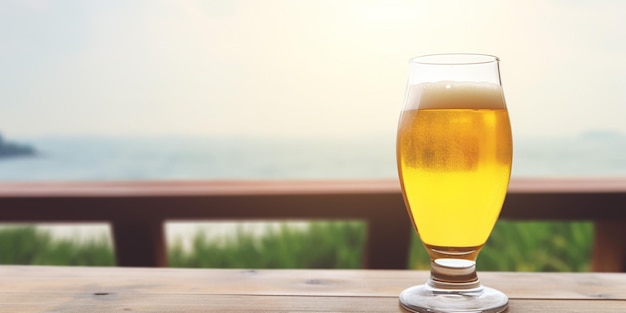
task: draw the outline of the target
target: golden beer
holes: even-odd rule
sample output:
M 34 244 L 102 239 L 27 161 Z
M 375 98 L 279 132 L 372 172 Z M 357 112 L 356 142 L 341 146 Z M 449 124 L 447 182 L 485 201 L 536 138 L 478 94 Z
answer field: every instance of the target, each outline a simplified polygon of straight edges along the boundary
M 397 143 L 397 163 L 402 189 L 409 215 L 431 259 L 429 280 L 425 283 L 404 289 L 398 297 L 402 307 L 412 312 L 463 312 L 500 313 L 507 310 L 508 298 L 503 292 L 482 285 L 476 272 L 476 260 L 479 252 L 489 236 L 498 217 L 505 197 L 510 176 L 512 159 L 512 134 L 500 78 L 498 57 L 488 55 L 460 53 L 419 56 L 409 61 L 409 77 L 405 102 L 398 126 Z
M 512 159 L 512 137 L 509 119 L 502 90 L 499 85 L 486 83 L 439 82 L 414 85 L 408 89 L 405 108 L 402 114 L 398 129 L 397 155 L 400 179 L 407 204 L 415 227 L 424 245 L 439 247 L 470 247 L 477 252 L 486 241 L 499 215 L 506 193 L 510 175 Z

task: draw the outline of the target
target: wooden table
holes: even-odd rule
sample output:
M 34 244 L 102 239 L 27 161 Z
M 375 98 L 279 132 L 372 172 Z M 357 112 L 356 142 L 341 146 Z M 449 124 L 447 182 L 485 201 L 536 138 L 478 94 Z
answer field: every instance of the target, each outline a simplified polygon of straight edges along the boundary
M 254 270 L 210 269 L 51 267 L 34 266 L 0 266 L 0 312 L 178 312 L 404 312 L 398 305 L 398 294 L 405 288 L 425 281 L 429 273 L 422 271 L 385 270 Z M 510 312 L 626 312 L 626 273 L 524 273 L 480 272 L 483 283 L 505 292 L 510 298 Z

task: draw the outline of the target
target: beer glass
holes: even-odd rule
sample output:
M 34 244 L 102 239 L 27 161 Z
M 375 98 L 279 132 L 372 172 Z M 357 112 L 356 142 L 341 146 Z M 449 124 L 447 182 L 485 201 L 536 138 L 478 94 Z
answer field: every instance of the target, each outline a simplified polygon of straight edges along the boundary
M 431 276 L 425 284 L 408 288 L 399 295 L 402 307 L 414 312 L 504 312 L 508 305 L 508 298 L 500 291 L 481 285 L 475 270 L 476 259 L 480 250 L 487 240 L 499 216 L 509 183 L 512 160 L 512 138 L 510 124 L 500 78 L 498 57 L 475 54 L 442 54 L 417 57 L 409 61 L 409 76 L 404 105 L 399 122 L 397 137 L 397 163 L 404 199 L 414 226 L 431 259 Z

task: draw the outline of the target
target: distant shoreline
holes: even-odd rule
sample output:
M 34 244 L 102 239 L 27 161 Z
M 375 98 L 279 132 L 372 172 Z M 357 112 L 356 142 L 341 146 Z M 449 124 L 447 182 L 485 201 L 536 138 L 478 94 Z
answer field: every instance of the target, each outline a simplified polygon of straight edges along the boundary
M 0 133 L 0 158 L 6 158 L 21 157 L 34 156 L 37 154 L 35 149 L 31 146 L 14 142 L 6 141 Z

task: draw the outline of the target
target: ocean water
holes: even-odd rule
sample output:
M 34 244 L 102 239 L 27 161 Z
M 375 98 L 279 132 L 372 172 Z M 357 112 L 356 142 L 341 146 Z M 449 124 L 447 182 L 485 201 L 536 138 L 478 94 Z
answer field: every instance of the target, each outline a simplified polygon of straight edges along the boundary
M 395 177 L 394 141 L 383 136 L 372 136 L 368 138 L 330 139 L 309 138 L 305 139 L 226 137 L 222 138 L 178 137 L 143 138 L 133 137 L 126 138 L 100 137 L 31 139 L 27 142 L 36 147 L 40 156 L 0 160 L 0 181 L 106 180 L 157 180 L 180 179 L 290 179 L 361 178 Z
M 214 179 L 333 179 L 396 178 L 395 151 L 395 139 L 393 134 L 345 138 L 298 138 L 208 137 L 70 137 L 9 139 L 34 146 L 40 154 L 34 157 L 0 159 L 0 182 L 28 181 L 141 180 Z M 626 136 L 618 133 L 602 132 L 591 132 L 583 134 L 565 137 L 523 137 L 514 139 L 513 177 L 605 177 L 626 176 Z M 169 241 L 178 240 L 186 243 L 193 232 L 201 231 L 213 238 L 223 238 L 239 227 L 250 232 L 260 233 L 267 227 L 276 227 L 278 223 L 199 223 L 168 223 L 166 230 Z M 70 225 L 39 225 L 58 237 L 87 239 L 107 233 L 109 229 L 106 224 L 71 226 Z M 297 220 L 294 227 L 303 227 L 303 222 Z
M 349 138 L 303 138 L 297 139 L 279 138 L 225 137 L 89 137 L 35 138 L 14 140 L 34 146 L 39 152 L 39 156 L 0 159 L 0 181 L 114 180 L 222 179 L 334 179 L 397 178 L 395 159 L 395 138 L 390 134 Z M 537 176 L 541 177 L 610 176 L 626 176 L 626 136 L 616 133 L 590 132 L 581 135 L 565 137 L 529 137 L 515 138 L 512 176 L 517 177 Z

